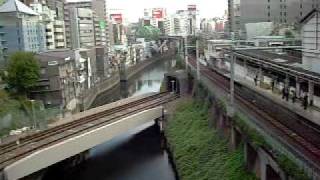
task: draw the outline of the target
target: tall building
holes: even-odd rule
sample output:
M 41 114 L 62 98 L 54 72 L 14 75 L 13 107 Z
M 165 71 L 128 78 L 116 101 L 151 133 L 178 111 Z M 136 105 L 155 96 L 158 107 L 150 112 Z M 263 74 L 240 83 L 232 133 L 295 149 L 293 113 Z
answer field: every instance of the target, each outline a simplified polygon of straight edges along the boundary
M 287 24 L 293 24 L 297 23 L 309 12 L 313 9 L 319 7 L 319 0 L 260 0 L 256 1 L 248 0 L 228 0 L 228 10 L 229 34 L 234 33 L 235 38 L 246 38 L 245 25 L 246 23 L 269 22 L 273 22 L 276 24 L 282 23 Z
M 165 8 L 150 8 L 148 9 L 144 9 L 144 13 L 143 24 L 146 25 L 150 25 L 160 29 L 160 31 L 163 33 L 161 34 L 165 34 L 166 30 L 166 25 L 167 13 Z
M 190 35 L 195 35 L 197 31 L 197 16 L 198 12 L 196 6 L 194 5 L 189 5 L 187 10 L 179 10 L 169 18 L 168 22 L 166 22 L 167 25 L 166 26 L 168 31 L 170 28 L 169 35 L 179 35 L 183 36 Z M 169 22 L 170 24 L 169 26 L 168 24 Z
M 11 53 L 18 51 L 23 51 L 38 52 L 46 50 L 45 27 L 38 13 L 37 13 L 30 8 L 24 4 L 17 0 L 9 0 L 0 7 L 0 32 L 2 40 L 3 49 L 4 57 L 6 57 Z
M 82 48 L 89 48 L 95 46 L 95 42 L 94 21 L 93 17 L 94 18 L 92 10 L 87 8 L 70 8 L 69 11 L 69 31 L 65 31 L 70 33 L 66 36 L 67 40 L 67 46 L 73 49 Z
M 124 11 L 121 9 L 111 9 L 110 12 L 110 20 L 112 27 L 112 35 L 114 35 L 110 38 L 111 42 L 111 45 L 120 45 L 127 44 L 127 38 L 126 34 L 127 30 L 127 23 L 125 18 Z
M 51 50 L 56 49 L 62 49 L 66 47 L 65 38 L 65 30 L 63 18 L 61 16 L 61 11 L 60 13 L 61 7 L 54 8 L 54 10 L 49 7 L 46 3 L 46 0 L 41 3 L 36 1 L 34 3 L 30 3 L 30 5 L 29 5 L 34 11 L 40 15 L 40 20 L 44 23 L 46 30 L 46 43 L 47 49 Z
M 93 0 L 91 1 L 69 2 L 65 3 L 64 7 L 65 11 L 64 17 L 66 25 L 66 31 L 67 47 L 74 48 L 81 47 L 77 41 L 78 40 L 72 40 L 84 33 L 87 35 L 91 34 L 94 42 L 90 42 L 86 43 L 87 45 L 92 44 L 92 46 L 99 45 L 104 45 L 107 49 L 108 43 L 108 31 L 109 33 L 107 19 L 106 4 L 105 0 Z M 82 33 L 78 33 L 79 31 L 74 32 L 73 30 L 79 28 L 81 23 L 82 23 L 83 30 Z M 75 22 L 73 21 L 78 20 L 74 18 L 82 18 L 81 22 Z M 86 32 L 84 27 L 91 28 Z M 90 37 L 87 37 L 85 41 L 89 41 Z M 91 11 L 91 13 L 88 12 Z
M 46 3 L 49 8 L 50 9 L 55 11 L 56 19 L 59 20 L 64 20 L 64 0 L 46 0 Z

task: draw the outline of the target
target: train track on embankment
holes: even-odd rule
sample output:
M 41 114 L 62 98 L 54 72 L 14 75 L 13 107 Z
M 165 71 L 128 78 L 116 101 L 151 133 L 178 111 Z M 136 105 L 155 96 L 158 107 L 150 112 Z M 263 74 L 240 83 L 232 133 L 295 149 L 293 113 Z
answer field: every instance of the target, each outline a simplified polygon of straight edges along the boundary
M 16 161 L 25 157 L 41 149 L 48 147 L 65 140 L 104 126 L 117 121 L 117 120 L 133 115 L 142 111 L 154 108 L 179 98 L 179 95 L 166 92 L 153 95 L 131 102 L 122 105 L 80 118 L 75 120 L 52 128 L 27 136 L 20 139 L 18 144 L 15 142 L 0 145 L 0 169 L 2 169 Z
M 270 104 L 273 101 L 261 95 L 238 82 L 235 82 L 235 99 L 248 110 L 252 113 L 268 127 L 268 130 L 275 133 L 282 138 L 283 138 L 299 152 L 303 154 L 304 160 L 306 156 L 308 163 L 318 170 L 320 172 L 320 127 L 309 120 L 282 106 L 275 103 Z M 218 86 L 223 90 L 228 93 L 230 92 L 230 78 L 214 69 L 203 66 L 201 66 L 201 74 L 203 75 L 213 83 Z M 194 67 L 196 67 L 196 61 L 190 56 L 190 64 Z

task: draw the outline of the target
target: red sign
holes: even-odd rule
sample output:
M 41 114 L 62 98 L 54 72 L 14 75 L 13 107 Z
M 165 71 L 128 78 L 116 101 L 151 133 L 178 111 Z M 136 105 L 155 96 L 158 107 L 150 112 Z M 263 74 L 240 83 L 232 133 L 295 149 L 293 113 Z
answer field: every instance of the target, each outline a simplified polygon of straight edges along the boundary
M 111 19 L 117 23 L 121 24 L 123 20 L 122 15 L 123 14 L 110 14 Z
M 152 15 L 153 13 L 152 17 L 158 19 L 164 18 L 163 17 L 163 9 L 153 9 Z
M 188 11 L 196 11 L 197 10 L 197 6 L 195 5 L 188 5 Z

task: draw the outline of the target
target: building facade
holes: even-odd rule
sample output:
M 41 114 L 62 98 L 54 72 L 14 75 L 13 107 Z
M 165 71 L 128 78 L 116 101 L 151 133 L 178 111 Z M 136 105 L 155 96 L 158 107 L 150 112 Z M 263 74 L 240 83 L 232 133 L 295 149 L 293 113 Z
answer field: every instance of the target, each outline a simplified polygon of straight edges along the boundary
M 78 89 L 79 85 L 77 81 L 77 73 L 75 67 L 75 56 L 74 51 L 68 50 L 55 50 L 42 53 L 38 53 L 36 56 L 39 62 L 41 70 L 40 71 L 40 79 L 37 84 L 35 88 L 30 92 L 30 97 L 34 99 L 42 101 L 46 107 L 58 107 L 62 109 L 66 109 L 73 112 L 76 108 L 77 98 L 81 89 Z
M 169 19 L 166 26 L 167 31 L 169 31 L 169 33 L 167 34 L 174 36 L 180 36 L 195 35 L 198 29 L 197 28 L 197 17 L 198 13 L 197 9 L 195 5 L 189 5 L 187 10 L 178 10 L 175 14 L 171 15 L 170 20 Z
M 0 32 L 2 40 L 3 52 L 5 58 L 7 58 L 9 54 L 18 51 L 23 51 L 38 52 L 45 51 L 46 49 L 45 27 L 38 13 L 37 13 L 30 8 L 24 4 L 17 0 L 9 0 L 0 7 Z
M 298 23 L 303 17 L 313 9 L 319 7 L 319 0 L 280 0 L 276 1 L 272 0 L 257 1 L 247 0 L 228 0 L 228 11 L 229 33 L 230 37 L 234 32 L 234 37 L 238 39 L 246 37 L 245 26 L 246 23 L 269 22 L 273 22 L 276 24 L 294 24 Z
M 105 0 L 92 0 L 94 1 L 70 2 L 66 2 L 64 5 L 65 12 L 64 13 L 64 17 L 66 25 L 66 31 L 67 47 L 72 48 L 85 48 L 92 47 L 96 45 L 100 46 L 102 45 L 109 49 L 109 33 L 107 19 L 106 3 Z M 78 22 L 78 17 L 80 19 Z M 79 37 L 84 36 L 86 37 Z
M 45 27 L 46 35 L 46 45 L 48 50 L 58 49 L 62 49 L 66 47 L 65 32 L 65 27 L 63 19 L 58 16 L 62 14 L 59 12 L 58 8 L 55 10 L 51 9 L 46 3 L 44 0 L 42 3 L 38 2 L 30 3 L 30 6 L 34 11 L 40 15 L 40 20 L 44 23 Z
M 318 73 L 320 73 L 320 33 L 318 29 L 318 27 L 320 24 L 320 11 L 318 10 L 312 10 L 308 15 L 303 18 L 301 22 L 303 26 L 301 34 L 302 34 L 303 56 L 303 67 L 308 70 Z

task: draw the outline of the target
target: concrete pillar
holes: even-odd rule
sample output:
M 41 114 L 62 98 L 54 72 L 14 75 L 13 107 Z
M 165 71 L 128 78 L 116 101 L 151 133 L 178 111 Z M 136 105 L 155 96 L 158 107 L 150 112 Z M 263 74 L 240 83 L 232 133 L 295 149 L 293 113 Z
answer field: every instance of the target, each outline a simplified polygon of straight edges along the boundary
M 309 98 L 309 102 L 310 106 L 312 106 L 314 101 L 314 83 L 311 81 L 309 81 L 308 86 L 309 91 L 308 89 L 309 94 L 308 96 Z
M 245 59 L 243 64 L 244 72 L 244 73 L 243 77 L 245 80 L 248 74 L 248 69 L 247 62 Z
M 126 61 L 126 53 L 122 54 L 121 53 L 120 60 L 119 72 L 120 74 L 120 81 L 127 81 L 127 74 L 125 65 Z
M 300 98 L 300 90 L 301 90 L 300 86 L 300 82 L 299 77 L 296 77 L 296 94 L 297 98 Z
M 239 145 L 241 142 L 241 136 L 237 130 L 234 126 L 233 124 L 231 127 L 231 133 L 230 131 L 231 137 L 231 148 L 235 150 Z
M 289 85 L 290 80 L 289 82 L 289 76 L 287 73 L 286 76 L 284 83 L 284 87 L 287 88 L 289 88 L 290 84 Z
M 258 179 L 263 180 L 267 180 L 267 165 L 264 158 L 260 158 L 260 178 Z
M 263 70 L 261 66 L 260 65 L 258 72 L 258 79 L 260 83 L 261 86 L 261 83 L 265 82 L 264 81 L 264 79 Z

